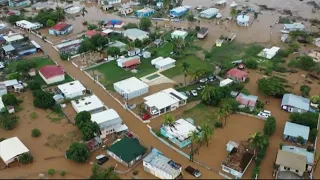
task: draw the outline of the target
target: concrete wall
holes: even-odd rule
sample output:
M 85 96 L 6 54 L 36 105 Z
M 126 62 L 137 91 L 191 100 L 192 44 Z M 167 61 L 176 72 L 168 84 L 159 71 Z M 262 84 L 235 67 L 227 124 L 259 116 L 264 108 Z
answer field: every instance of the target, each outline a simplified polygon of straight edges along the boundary
M 61 75 L 57 76 L 47 79 L 43 76 L 41 72 L 39 72 L 39 74 L 41 77 L 46 83 L 47 84 L 51 84 L 59 82 L 65 80 L 65 75 Z

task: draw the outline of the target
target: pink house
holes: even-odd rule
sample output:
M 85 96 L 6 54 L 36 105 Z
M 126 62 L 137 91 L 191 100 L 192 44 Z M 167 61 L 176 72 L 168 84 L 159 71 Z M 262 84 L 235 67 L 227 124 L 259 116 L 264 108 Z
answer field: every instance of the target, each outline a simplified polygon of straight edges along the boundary
M 246 95 L 242 93 L 240 93 L 236 98 L 237 101 L 242 105 L 249 107 L 255 107 L 257 102 L 258 98 L 257 96 L 250 95 Z
M 234 68 L 230 70 L 227 73 L 227 77 L 235 81 L 242 82 L 244 82 L 248 77 L 248 73 L 247 73 L 236 68 Z

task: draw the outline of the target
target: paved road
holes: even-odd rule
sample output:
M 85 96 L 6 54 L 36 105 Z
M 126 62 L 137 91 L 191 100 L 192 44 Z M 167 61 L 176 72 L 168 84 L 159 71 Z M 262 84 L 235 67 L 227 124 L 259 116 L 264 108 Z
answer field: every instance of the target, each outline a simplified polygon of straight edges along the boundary
M 115 109 L 120 115 L 124 122 L 129 128 L 131 130 L 139 136 L 143 144 L 147 145 L 148 147 L 152 146 L 165 153 L 164 154 L 168 157 L 181 164 L 185 167 L 188 165 L 191 165 L 190 161 L 167 146 L 154 137 L 149 131 L 149 129 L 146 125 L 142 123 L 137 119 L 131 113 L 126 110 L 112 98 L 98 85 L 88 77 L 84 73 L 74 66 L 73 66 L 71 62 L 66 61 L 62 61 L 58 52 L 54 50 L 50 44 L 46 43 L 42 40 L 34 35 L 30 33 L 29 38 L 36 41 L 42 48 L 44 52 L 48 54 L 50 58 L 54 60 L 59 64 L 72 76 L 79 81 L 85 86 L 89 89 L 103 101 L 107 107 Z M 216 173 L 208 170 L 192 162 L 192 166 L 197 168 L 202 172 L 203 178 L 222 178 Z

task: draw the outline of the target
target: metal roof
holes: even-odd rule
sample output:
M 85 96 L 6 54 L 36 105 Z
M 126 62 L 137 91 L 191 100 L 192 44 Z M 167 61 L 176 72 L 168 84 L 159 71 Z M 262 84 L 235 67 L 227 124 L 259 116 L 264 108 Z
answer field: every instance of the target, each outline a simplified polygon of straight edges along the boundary
M 303 110 L 308 111 L 310 110 L 310 100 L 301 96 L 299 96 L 292 94 L 284 94 L 282 99 L 281 106 L 290 106 L 298 108 Z
M 310 128 L 307 126 L 302 125 L 294 123 L 288 122 L 286 122 L 283 134 L 288 136 L 295 137 L 301 136 L 302 137 L 306 140 L 308 140 L 309 136 Z

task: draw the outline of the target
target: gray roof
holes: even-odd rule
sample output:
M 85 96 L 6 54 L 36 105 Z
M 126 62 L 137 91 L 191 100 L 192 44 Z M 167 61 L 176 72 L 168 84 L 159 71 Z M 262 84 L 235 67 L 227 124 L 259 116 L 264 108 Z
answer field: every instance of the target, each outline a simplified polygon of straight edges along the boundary
M 295 137 L 301 136 L 302 137 L 306 140 L 308 140 L 310 130 L 311 129 L 307 126 L 302 125 L 289 122 L 286 122 L 286 123 L 283 134 L 288 136 Z
M 294 146 L 282 146 L 282 150 L 285 151 L 291 152 L 305 156 L 307 158 L 307 162 L 309 165 L 313 165 L 314 161 L 314 154 L 310 152 L 309 152 L 304 148 L 302 148 Z
M 289 30 L 292 29 L 304 29 L 305 27 L 303 24 L 299 23 L 294 23 L 292 24 L 284 24 L 284 27 Z
M 212 16 L 217 14 L 218 12 L 219 14 L 219 9 L 213 8 L 209 8 L 205 10 L 200 12 L 200 14 L 212 15 Z
M 124 31 L 124 33 L 130 36 L 139 37 L 144 35 L 148 35 L 148 33 L 139 29 L 135 28 L 131 29 L 128 29 Z
M 308 111 L 310 110 L 310 100 L 301 96 L 299 96 L 292 94 L 284 94 L 282 99 L 281 106 L 285 106 L 283 105 L 295 107 L 303 110 Z
M 126 44 L 122 42 L 118 41 L 113 41 L 115 42 L 110 42 L 109 45 L 111 47 L 116 47 L 121 48 L 126 46 Z
M 252 101 L 257 101 L 258 100 L 258 96 L 251 95 L 247 95 L 243 93 L 239 93 L 238 97 L 239 96 L 240 96 L 244 99 Z
M 10 44 L 10 45 L 3 46 L 2 49 L 6 52 L 10 52 L 16 49 Z

